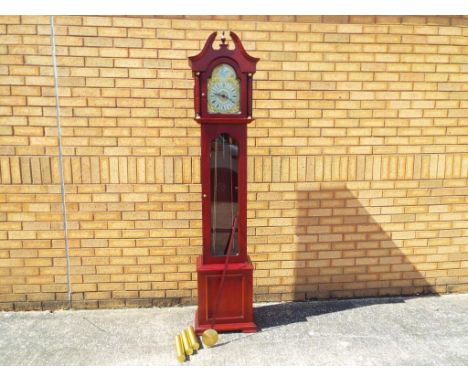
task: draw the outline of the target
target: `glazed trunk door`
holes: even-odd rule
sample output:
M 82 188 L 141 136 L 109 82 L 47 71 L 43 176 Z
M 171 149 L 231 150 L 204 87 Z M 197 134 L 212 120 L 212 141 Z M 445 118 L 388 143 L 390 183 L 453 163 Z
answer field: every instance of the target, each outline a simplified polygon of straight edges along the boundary
M 202 135 L 202 191 L 203 195 L 202 203 L 204 263 L 223 263 L 230 247 L 230 257 L 229 262 L 236 262 L 245 261 L 246 192 L 245 187 L 245 129 L 231 126 L 227 128 L 219 125 L 207 127 Z

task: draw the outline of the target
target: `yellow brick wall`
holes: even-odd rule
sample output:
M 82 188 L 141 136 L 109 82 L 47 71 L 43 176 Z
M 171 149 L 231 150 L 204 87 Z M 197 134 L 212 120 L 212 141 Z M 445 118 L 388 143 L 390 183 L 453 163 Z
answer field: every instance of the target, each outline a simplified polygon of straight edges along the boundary
M 232 30 L 239 34 L 249 54 L 260 58 L 254 86 L 254 121 L 248 129 L 248 252 L 254 264 L 255 301 L 468 291 L 468 17 L 345 17 L 339 16 L 233 17 L 55 17 L 55 25 L 69 233 L 73 306 L 77 308 L 140 306 L 195 302 L 196 298 L 195 258 L 201 254 L 200 127 L 193 120 L 193 83 L 187 57 L 199 52 L 211 31 Z M 67 288 L 49 17 L 5 16 L 0 17 L 0 309 L 51 309 L 66 306 Z

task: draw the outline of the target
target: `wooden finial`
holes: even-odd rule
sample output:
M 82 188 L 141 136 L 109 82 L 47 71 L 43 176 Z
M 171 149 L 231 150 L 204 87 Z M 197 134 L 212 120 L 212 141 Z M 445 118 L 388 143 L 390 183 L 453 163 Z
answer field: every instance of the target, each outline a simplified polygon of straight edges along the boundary
M 225 32 L 223 30 L 221 37 L 221 46 L 225 46 L 227 45 L 226 42 Z

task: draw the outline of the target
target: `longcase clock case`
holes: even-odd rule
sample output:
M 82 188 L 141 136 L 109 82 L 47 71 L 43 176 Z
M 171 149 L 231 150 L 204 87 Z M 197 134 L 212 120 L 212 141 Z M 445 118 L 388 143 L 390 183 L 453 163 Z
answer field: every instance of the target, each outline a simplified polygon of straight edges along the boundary
M 218 50 L 212 47 L 218 33 L 214 32 L 208 38 L 203 49 L 198 55 L 190 57 L 190 64 L 194 78 L 195 119 L 201 126 L 201 166 L 203 255 L 197 259 L 198 293 L 198 307 L 195 319 L 195 329 L 198 334 L 211 327 L 219 331 L 235 331 L 252 332 L 256 331 L 253 315 L 253 267 L 247 254 L 247 124 L 252 121 L 252 80 L 258 59 L 247 54 L 238 36 L 231 31 L 230 35 L 235 47 L 230 50 L 223 35 Z M 215 307 L 222 274 L 226 265 L 225 279 L 218 305 Z M 215 70 L 219 78 L 213 75 Z

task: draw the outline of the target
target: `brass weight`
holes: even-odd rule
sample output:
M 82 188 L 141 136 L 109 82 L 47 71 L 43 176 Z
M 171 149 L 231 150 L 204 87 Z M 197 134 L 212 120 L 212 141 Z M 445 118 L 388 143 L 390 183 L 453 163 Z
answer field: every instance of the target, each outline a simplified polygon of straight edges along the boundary
M 181 334 L 183 344 L 185 351 L 185 352 L 187 355 L 191 355 L 193 354 L 193 350 L 190 344 L 189 338 L 186 331 L 184 329 Z
M 198 350 L 200 348 L 200 344 L 199 343 L 198 338 L 195 333 L 193 326 L 189 326 L 186 330 L 188 331 L 189 340 L 190 340 L 192 347 L 194 350 Z
M 189 345 L 193 352 L 195 352 L 196 351 L 194 342 L 193 341 L 190 335 L 189 329 L 187 328 L 186 327 L 183 331 L 184 335 L 187 337 L 189 344 Z
M 181 363 L 185 361 L 185 354 L 183 346 L 182 339 L 180 335 L 176 335 L 175 339 L 176 345 L 176 350 L 177 358 L 178 362 L 182 362 Z

